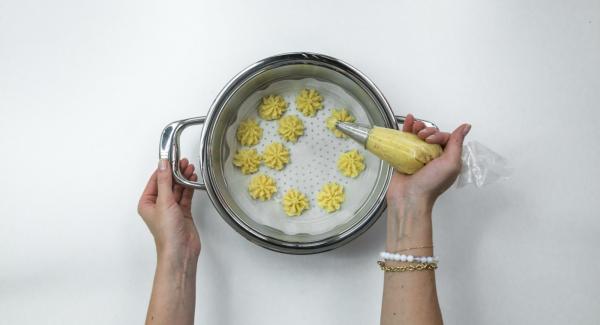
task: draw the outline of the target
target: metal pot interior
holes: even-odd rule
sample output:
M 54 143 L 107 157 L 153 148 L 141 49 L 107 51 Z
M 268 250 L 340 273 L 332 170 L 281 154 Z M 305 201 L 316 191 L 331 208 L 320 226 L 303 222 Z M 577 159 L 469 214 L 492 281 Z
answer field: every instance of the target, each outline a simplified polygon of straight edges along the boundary
M 397 126 L 392 113 L 385 100 L 372 83 L 353 68 L 335 59 L 325 56 L 301 53 L 274 57 L 261 61 L 242 72 L 227 85 L 215 101 L 209 113 L 203 134 L 203 149 L 201 154 L 204 164 L 204 174 L 209 194 L 213 203 L 227 222 L 248 239 L 266 248 L 288 253 L 313 253 L 327 250 L 337 247 L 359 235 L 375 222 L 385 207 L 385 195 L 391 176 L 391 169 L 387 163 L 380 162 L 377 182 L 370 196 L 350 221 L 326 233 L 319 235 L 300 234 L 288 235 L 276 229 L 256 223 L 245 212 L 241 210 L 230 193 L 223 174 L 223 164 L 230 151 L 225 141 L 225 132 L 235 120 L 239 106 L 253 92 L 268 87 L 271 83 L 284 79 L 296 79 L 311 78 L 337 84 L 359 101 L 367 113 L 372 125 L 396 128 Z

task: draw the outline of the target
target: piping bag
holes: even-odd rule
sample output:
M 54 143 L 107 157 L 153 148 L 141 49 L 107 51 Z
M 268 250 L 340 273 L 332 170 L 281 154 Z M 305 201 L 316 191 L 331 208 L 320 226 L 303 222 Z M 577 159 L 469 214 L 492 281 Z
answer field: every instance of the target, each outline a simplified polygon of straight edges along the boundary
M 376 156 L 387 162 L 398 171 L 405 174 L 413 174 L 429 162 L 443 154 L 442 146 L 435 144 L 429 144 L 414 134 L 397 130 L 380 127 L 370 127 L 359 124 L 344 122 L 337 122 L 336 128 L 349 137 L 359 143 Z M 468 184 L 473 184 L 479 188 L 497 180 L 509 177 L 512 171 L 507 165 L 506 159 L 479 143 L 473 141 L 462 147 L 462 168 L 456 183 L 458 188 Z

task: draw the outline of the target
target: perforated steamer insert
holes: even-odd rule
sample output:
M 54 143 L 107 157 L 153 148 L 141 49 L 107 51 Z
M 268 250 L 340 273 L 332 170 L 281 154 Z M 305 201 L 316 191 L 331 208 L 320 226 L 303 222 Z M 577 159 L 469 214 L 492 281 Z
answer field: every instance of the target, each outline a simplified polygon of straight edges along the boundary
M 333 108 L 346 108 L 360 123 L 393 128 L 403 121 L 403 117 L 395 117 L 384 97 L 371 81 L 359 71 L 344 62 L 324 55 L 308 53 L 291 53 L 271 57 L 258 62 L 244 70 L 228 83 L 214 101 L 206 117 L 199 117 L 173 122 L 162 131 L 159 156 L 170 159 L 176 181 L 186 186 L 206 190 L 214 206 L 226 222 L 247 239 L 268 249 L 291 254 L 307 254 L 321 252 L 339 247 L 363 233 L 379 218 L 385 208 L 385 195 L 392 173 L 391 168 L 349 139 L 335 138 L 324 125 Z M 241 119 L 257 118 L 264 130 L 262 140 L 255 148 L 261 153 L 264 146 L 272 142 L 281 142 L 289 149 L 291 162 L 281 171 L 272 170 L 262 164 L 259 171 L 275 178 L 279 189 L 273 199 L 263 202 L 253 200 L 246 190 L 252 175 L 243 175 L 231 162 L 235 152 L 240 146 L 234 136 Z M 295 144 L 283 141 L 276 132 L 278 121 L 264 121 L 259 118 L 256 111 L 260 98 L 272 94 L 282 95 L 289 104 L 286 114 L 296 115 L 304 121 L 305 133 Z M 179 135 L 188 125 L 204 125 L 200 141 L 200 161 L 196 163 L 201 168 L 202 179 L 193 183 L 183 178 L 178 168 L 179 154 Z M 344 185 L 346 197 L 341 209 L 334 213 L 327 213 L 318 206 L 315 198 L 322 185 L 330 180 Z M 338 173 L 336 163 L 340 153 L 357 148 L 365 158 L 366 168 L 360 176 L 353 180 Z M 315 117 L 306 117 L 296 110 L 295 97 L 302 88 L 316 89 L 324 97 L 324 109 L 318 111 Z M 297 217 L 287 217 L 281 207 L 281 196 L 293 186 L 307 195 L 310 201 L 310 209 Z

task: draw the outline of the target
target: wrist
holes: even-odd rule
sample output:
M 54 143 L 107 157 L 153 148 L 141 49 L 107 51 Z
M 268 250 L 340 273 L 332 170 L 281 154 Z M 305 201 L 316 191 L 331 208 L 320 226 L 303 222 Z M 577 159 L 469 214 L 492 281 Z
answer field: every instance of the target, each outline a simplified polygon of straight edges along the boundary
M 186 279 L 195 278 L 197 270 L 198 256 L 190 253 L 191 252 L 181 252 L 175 253 L 171 251 L 158 251 L 157 258 L 157 273 L 166 274 L 176 283 L 185 282 Z
M 431 218 L 433 203 L 430 199 L 424 196 L 398 196 L 392 199 L 388 198 L 387 232 L 386 247 L 386 251 L 391 252 L 395 252 L 405 250 L 409 248 L 427 246 L 432 246 L 432 220 Z M 432 248 L 422 248 L 406 252 L 408 254 L 420 254 L 427 255 L 432 253 Z
M 166 261 L 170 263 L 178 263 L 180 264 L 190 262 L 197 262 L 199 257 L 200 249 L 192 247 L 189 245 L 179 245 L 165 244 L 163 245 L 157 245 L 157 257 L 158 261 Z
M 201 247 L 200 241 L 197 233 L 195 230 L 188 234 L 173 236 L 172 235 L 154 236 L 156 250 L 159 257 L 164 256 L 170 258 L 191 258 L 195 257 L 197 259 L 200 253 Z
M 386 198 L 388 205 L 395 204 L 401 204 L 404 202 L 410 202 L 418 204 L 422 206 L 426 206 L 433 207 L 437 197 L 435 195 L 425 192 L 412 189 L 406 187 L 404 188 L 396 189 L 393 191 L 388 191 Z

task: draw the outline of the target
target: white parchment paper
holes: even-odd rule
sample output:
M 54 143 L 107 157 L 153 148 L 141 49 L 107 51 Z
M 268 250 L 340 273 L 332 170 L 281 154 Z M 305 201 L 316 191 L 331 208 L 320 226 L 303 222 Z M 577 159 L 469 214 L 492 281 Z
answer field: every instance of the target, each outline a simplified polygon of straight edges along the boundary
M 313 235 L 322 234 L 350 220 L 356 211 L 362 206 L 374 187 L 380 162 L 378 158 L 368 152 L 359 144 L 348 138 L 336 138 L 330 130 L 326 128 L 325 122 L 334 108 L 345 108 L 356 117 L 356 122 L 371 125 L 366 113 L 357 101 L 337 85 L 312 79 L 301 80 L 285 80 L 273 83 L 268 88 L 256 92 L 247 98 L 240 107 L 236 121 L 230 126 L 226 133 L 226 142 L 231 149 L 224 166 L 225 179 L 229 189 L 238 204 L 254 221 L 272 227 L 290 235 L 305 233 Z M 263 130 L 263 138 L 255 148 L 262 153 L 264 147 L 271 142 L 281 142 L 290 150 L 291 162 L 282 171 L 275 171 L 261 164 L 259 172 L 273 177 L 277 183 L 278 191 L 271 200 L 262 202 L 252 199 L 247 190 L 248 184 L 252 175 L 244 175 L 231 163 L 235 152 L 242 147 L 237 141 L 235 135 L 239 123 L 246 118 L 256 118 Z M 305 133 L 294 143 L 284 141 L 277 132 L 278 121 L 265 121 L 258 117 L 257 108 L 262 97 L 271 94 L 282 95 L 289 104 L 286 115 L 296 115 L 304 121 Z M 336 182 L 344 185 L 346 198 L 341 209 L 333 213 L 324 212 L 316 203 L 316 195 L 326 182 Z M 340 154 L 356 148 L 365 158 L 366 169 L 355 179 L 343 176 L 337 169 L 337 160 Z M 315 117 L 306 117 L 296 109 L 295 100 L 297 94 L 304 88 L 316 89 L 324 98 L 324 108 L 317 113 Z M 295 188 L 306 194 L 310 201 L 310 208 L 300 216 L 290 217 L 285 214 L 281 205 L 281 197 L 289 188 Z

